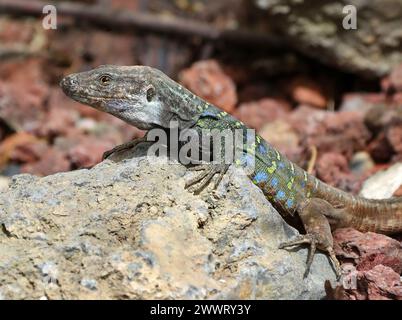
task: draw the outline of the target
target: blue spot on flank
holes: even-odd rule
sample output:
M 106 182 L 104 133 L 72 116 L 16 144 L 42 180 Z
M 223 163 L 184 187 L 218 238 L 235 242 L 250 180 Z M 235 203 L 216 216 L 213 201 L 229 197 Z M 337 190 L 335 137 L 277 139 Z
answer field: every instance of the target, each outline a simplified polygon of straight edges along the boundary
M 283 162 L 279 162 L 278 167 L 280 169 L 281 169 L 285 168 L 285 164 Z
M 262 182 L 267 181 L 268 176 L 267 175 L 265 172 L 259 172 L 255 175 L 254 180 L 258 183 Z
M 304 181 L 303 180 L 300 184 L 301 187 L 304 188 L 306 187 L 306 182 Z
M 258 148 L 260 153 L 265 154 L 266 154 L 267 150 L 265 146 L 263 144 L 259 144 Z
M 217 116 L 216 113 L 214 113 L 210 111 L 204 111 L 202 114 L 202 116 L 207 116 L 216 117 Z
M 279 182 L 278 179 L 279 178 L 274 177 L 271 181 L 271 186 L 275 188 L 277 187 Z
M 293 206 L 293 199 L 289 199 L 286 201 L 286 205 L 289 209 L 290 208 Z
M 280 189 L 276 195 L 276 198 L 279 199 L 284 199 L 285 197 L 285 192 L 281 190 Z

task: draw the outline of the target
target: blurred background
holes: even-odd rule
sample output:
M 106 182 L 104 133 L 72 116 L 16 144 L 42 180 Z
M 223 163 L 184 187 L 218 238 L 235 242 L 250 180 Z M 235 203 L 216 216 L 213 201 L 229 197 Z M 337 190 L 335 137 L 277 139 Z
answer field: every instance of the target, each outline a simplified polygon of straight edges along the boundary
M 365 178 L 402 159 L 402 2 L 398 0 L 321 1 L 265 0 L 84 0 L 66 1 L 0 0 L 0 190 L 6 187 L 14 174 L 29 173 L 41 176 L 92 166 L 101 161 L 103 152 L 131 139 L 142 136 L 142 132 L 113 117 L 72 101 L 63 94 L 58 85 L 61 78 L 67 74 L 91 69 L 102 64 L 133 65 L 140 64 L 152 66 L 160 69 L 198 95 L 239 118 L 292 160 L 304 168 L 314 165 L 313 173 L 326 182 L 356 194 Z M 48 3 L 57 7 L 57 29 L 46 30 L 43 26 L 43 8 Z M 347 5 L 354 5 L 357 25 L 353 29 L 353 11 L 344 11 Z

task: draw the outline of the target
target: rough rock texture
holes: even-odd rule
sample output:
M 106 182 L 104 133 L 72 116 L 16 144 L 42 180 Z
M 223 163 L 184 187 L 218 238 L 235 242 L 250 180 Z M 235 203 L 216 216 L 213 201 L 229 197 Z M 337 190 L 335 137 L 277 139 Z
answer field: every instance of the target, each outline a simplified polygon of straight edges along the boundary
M 402 300 L 402 283 L 400 277 L 402 270 L 402 244 L 398 241 L 384 235 L 376 234 L 371 232 L 363 233 L 350 228 L 339 229 L 334 232 L 335 250 L 337 255 L 340 259 L 344 273 L 342 280 L 342 287 L 338 286 L 332 294 L 335 299 L 361 300 L 366 299 L 372 300 L 387 299 L 397 299 Z
M 402 274 L 402 246 L 400 242 L 387 236 L 370 232 L 364 233 L 358 231 L 351 228 L 337 229 L 334 233 L 335 248 L 337 256 L 343 260 L 348 261 L 353 261 L 356 266 L 357 270 L 367 271 L 380 264 L 391 268 L 398 274 Z
M 399 240 L 383 235 L 370 232 L 364 233 L 358 231 L 350 228 L 335 230 L 334 234 L 335 251 L 342 264 L 343 274 L 342 283 L 333 290 L 326 286 L 328 297 L 335 299 L 358 300 L 368 299 L 372 300 L 385 299 L 402 299 L 402 283 L 400 277 L 402 273 L 402 244 Z M 402 183 L 402 177 L 401 164 L 395 164 L 387 170 L 379 172 L 370 178 L 365 182 L 361 191 L 362 195 L 368 198 L 389 198 Z
M 376 77 L 386 74 L 395 66 L 402 62 L 402 43 L 401 38 L 402 32 L 400 26 L 402 18 L 402 2 L 398 0 L 345 0 L 329 1 L 311 0 L 307 1 L 283 0 L 249 0 L 265 12 L 263 19 L 267 25 L 267 30 L 282 35 L 286 38 L 289 45 L 302 52 L 325 63 L 339 67 L 346 71 L 359 73 L 367 76 Z M 357 14 L 357 30 L 347 30 L 343 28 L 342 22 L 348 12 L 343 13 L 343 8 L 348 5 L 355 6 Z
M 296 235 L 297 231 L 286 224 L 257 188 L 237 169 L 231 168 L 216 193 L 204 192 L 198 197 L 184 190 L 186 169 L 178 164 L 168 164 L 157 158 L 139 157 L 117 163 L 107 160 L 89 170 L 84 169 L 40 178 L 25 174 L 14 177 L 8 189 L 0 195 L 0 297 L 7 299 L 88 299 L 95 298 L 108 299 L 201 298 L 252 299 L 318 299 L 324 296 L 324 280 L 334 281 L 334 273 L 325 254 L 316 254 L 309 278 L 303 279 L 308 249 L 289 251 L 278 249 L 278 244 Z

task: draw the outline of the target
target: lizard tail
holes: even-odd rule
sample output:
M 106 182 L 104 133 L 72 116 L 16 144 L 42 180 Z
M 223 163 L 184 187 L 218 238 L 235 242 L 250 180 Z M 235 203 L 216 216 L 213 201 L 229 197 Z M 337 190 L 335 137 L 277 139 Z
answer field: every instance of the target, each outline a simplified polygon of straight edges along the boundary
M 386 234 L 392 234 L 402 232 L 402 197 L 397 197 L 395 198 L 379 200 L 360 198 L 355 198 L 356 202 L 352 206 L 352 210 L 348 210 L 348 215 L 350 219 L 350 225 L 361 231 L 369 231 Z
M 317 193 L 319 197 L 326 200 L 332 204 L 334 208 L 339 209 L 342 213 L 340 220 L 336 223 L 337 227 L 351 227 L 364 232 L 370 231 L 385 234 L 393 234 L 402 232 L 402 197 L 397 197 L 386 199 L 369 199 L 349 194 L 319 181 Z

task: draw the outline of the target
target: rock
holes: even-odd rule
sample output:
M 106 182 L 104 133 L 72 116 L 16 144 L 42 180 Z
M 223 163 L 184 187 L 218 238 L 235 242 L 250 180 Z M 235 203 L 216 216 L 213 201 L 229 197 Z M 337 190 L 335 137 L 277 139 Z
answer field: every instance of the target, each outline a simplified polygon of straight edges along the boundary
M 82 106 L 66 96 L 56 87 L 50 87 L 49 95 L 48 98 L 47 111 L 40 125 L 35 132 L 38 136 L 45 137 L 51 140 L 58 136 L 62 136 L 66 135 L 69 129 L 73 127 L 79 118 L 80 106 Z M 85 109 L 93 109 L 86 106 Z
M 99 139 L 97 137 L 87 136 L 83 136 L 78 143 L 73 146 L 69 149 L 68 154 L 69 158 L 75 167 L 80 168 L 91 167 L 101 161 L 104 152 L 113 148 L 114 146 L 112 142 L 110 141 Z
M 402 286 L 399 274 L 398 274 L 390 268 L 382 265 L 378 265 L 369 271 L 359 271 L 351 270 L 347 280 L 343 284 L 338 286 L 334 289 L 326 282 L 325 287 L 326 285 L 327 297 L 330 299 L 345 300 L 402 300 Z
M 386 132 L 386 137 L 389 143 L 393 150 L 399 158 L 398 160 L 402 160 L 402 123 L 398 125 L 396 125 L 390 126 Z
M 360 195 L 367 198 L 378 199 L 383 199 L 391 197 L 394 193 L 402 184 L 402 163 L 398 163 L 385 170 L 386 171 L 381 171 L 376 174 L 372 176 L 364 182 Z
M 227 112 L 232 113 L 237 102 L 237 95 L 235 85 L 231 78 L 228 77 L 223 71 L 219 64 L 214 60 L 207 60 L 205 61 L 201 61 L 193 64 L 191 68 L 182 71 L 179 75 L 180 82 L 186 87 L 197 95 L 209 102 L 219 107 Z
M 315 170 L 316 170 L 316 175 L 318 178 L 331 185 L 351 193 L 357 193 L 360 189 L 361 183 L 350 171 L 346 157 L 341 154 L 332 152 L 327 152 L 318 157 Z
M 382 299 L 386 300 L 391 299 L 402 300 L 402 286 L 400 278 L 400 275 L 395 272 L 390 268 L 382 265 L 378 265 L 371 270 L 364 273 L 364 277 L 359 282 L 362 288 L 367 288 L 367 298 L 370 300 L 378 300 Z
M 259 26 L 264 23 L 267 31 L 279 36 L 290 46 L 299 51 L 326 64 L 334 66 L 346 71 L 360 74 L 372 78 L 385 75 L 394 67 L 402 62 L 400 22 L 402 18 L 402 3 L 398 0 L 343 0 L 320 2 L 285 0 L 249 0 L 264 13 L 260 20 L 252 22 Z M 356 12 L 357 29 L 344 29 L 343 21 L 349 22 L 350 5 L 352 5 Z
M 399 106 L 394 107 L 381 105 L 378 105 L 371 108 L 366 112 L 364 121 L 366 126 L 374 133 L 374 139 L 369 143 L 368 150 L 374 159 L 381 162 L 396 161 L 402 161 L 402 140 L 401 136 L 402 132 L 402 108 Z
M 402 90 L 402 63 L 394 68 L 393 69 L 388 77 L 387 77 L 382 80 L 381 84 L 383 91 L 388 92 L 396 92 L 394 91 L 401 92 Z
M 27 163 L 21 166 L 21 173 L 34 173 L 37 175 L 44 176 L 55 173 L 59 172 L 63 172 L 71 170 L 70 162 L 67 158 L 65 153 L 55 148 L 47 146 L 40 155 L 40 157 L 37 161 L 33 162 Z
M 328 104 L 328 100 L 324 93 L 322 88 L 318 84 L 312 80 L 308 78 L 302 77 L 296 77 L 289 85 L 288 89 L 289 93 L 293 100 L 299 104 L 307 105 L 318 108 L 325 109 Z
M 37 58 L 31 58 L 21 61 L 2 63 L 0 66 L 0 98 L 1 102 L 0 113 L 0 118 L 6 119 L 7 123 L 11 127 L 18 131 L 24 130 L 30 132 L 38 128 L 45 114 L 45 101 L 48 95 L 49 89 L 43 79 L 45 78 L 42 72 L 41 60 Z
M 387 236 L 370 232 L 364 233 L 358 231 L 351 228 L 345 228 L 343 229 L 338 229 L 333 233 L 335 246 L 334 245 L 335 253 L 342 263 L 343 274 L 342 283 L 342 287 L 339 286 L 329 293 L 335 299 L 341 299 L 360 300 L 367 299 L 371 300 L 386 299 L 402 299 L 402 284 L 400 278 L 402 271 L 402 244 L 398 241 Z
M 282 153 L 292 161 L 297 161 L 303 151 L 299 143 L 299 138 L 295 131 L 288 122 L 279 119 L 266 124 L 265 124 L 258 133 L 265 140 Z
M 370 155 L 370 154 L 364 151 L 362 151 L 354 154 L 351 160 L 349 165 L 350 169 L 353 174 L 360 175 L 364 174 L 368 172 L 374 168 L 375 164 Z
M 10 183 L 10 179 L 9 177 L 1 176 L 0 174 L 0 192 L 3 192 L 7 190 Z
M 34 136 L 25 132 L 19 132 L 10 135 L 6 138 L 0 143 L 0 167 L 2 168 L 6 165 L 10 158 L 14 158 L 18 152 L 21 147 L 29 146 L 33 144 L 37 144 L 39 142 L 37 137 Z M 20 152 L 20 156 L 25 159 L 31 156 L 25 152 Z
M 39 178 L 27 174 L 15 176 L 8 190 L 0 194 L 0 253 L 0 296 L 7 299 L 118 299 L 318 299 L 324 296 L 324 280 L 334 281 L 334 272 L 326 256 L 320 253 L 316 255 L 308 278 L 303 279 L 307 254 L 307 248 L 290 251 L 278 249 L 279 243 L 297 235 L 297 231 L 287 225 L 262 194 L 239 169 L 231 168 L 215 193 L 204 192 L 198 197 L 184 190 L 185 168 L 178 164 L 167 164 L 160 158 L 137 157 L 117 163 L 107 160 L 89 170 L 85 169 Z
M 234 116 L 243 122 L 248 126 L 257 130 L 257 131 L 261 129 L 264 125 L 277 119 L 283 117 L 290 111 L 291 107 L 287 101 L 270 98 L 265 98 L 258 101 L 249 102 L 241 104 L 235 111 Z
M 15 145 L 13 149 L 11 150 L 10 155 L 10 159 L 16 162 L 21 163 L 32 163 L 40 160 L 42 157 L 50 147 L 46 141 L 37 138 L 33 136 L 32 140 L 28 135 L 25 139 L 24 135 Z
M 342 112 L 332 112 L 319 110 L 305 106 L 301 106 L 292 113 L 288 118 L 293 128 L 298 132 L 300 139 L 307 150 L 311 146 L 316 146 L 319 155 L 326 152 L 333 152 L 343 154 L 349 161 L 355 152 L 363 150 L 371 136 L 370 132 L 366 127 L 364 123 L 364 115 L 359 112 L 346 111 Z
M 354 93 L 347 93 L 342 96 L 342 101 L 340 106 L 339 111 L 354 111 L 367 112 L 373 107 L 383 104 L 387 103 L 387 96 L 383 93 L 358 93 L 352 92 Z
M 398 241 L 387 236 L 370 232 L 364 233 L 358 231 L 351 228 L 343 228 L 341 229 L 337 229 L 333 234 L 334 240 L 336 244 L 334 248 L 337 255 L 340 259 L 349 262 L 353 260 L 358 271 L 368 271 L 378 265 L 383 265 L 392 268 L 396 273 L 401 274 L 402 272 L 402 244 Z

